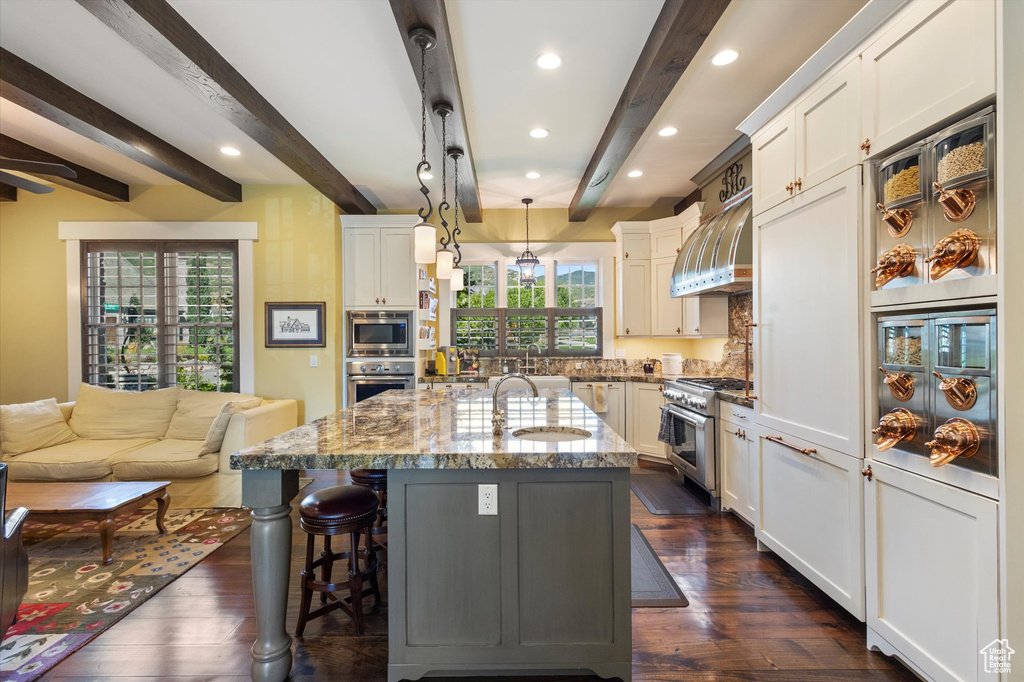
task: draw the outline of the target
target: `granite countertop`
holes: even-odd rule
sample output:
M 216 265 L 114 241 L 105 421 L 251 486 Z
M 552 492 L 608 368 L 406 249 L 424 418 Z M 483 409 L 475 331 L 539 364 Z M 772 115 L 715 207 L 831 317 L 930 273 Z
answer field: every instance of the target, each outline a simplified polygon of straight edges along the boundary
M 723 401 L 749 408 L 753 408 L 753 398 L 747 398 L 743 392 L 721 390 L 717 392 L 718 398 Z
M 637 453 L 568 389 L 542 389 L 538 399 L 527 389 L 509 389 L 499 392 L 499 407 L 506 415 L 504 435 L 496 437 L 491 434 L 492 396 L 491 392 L 437 389 L 432 391 L 389 391 L 231 455 L 232 469 L 268 470 L 283 469 L 392 469 L 603 468 L 636 466 Z M 562 442 L 527 441 L 512 436 L 513 430 L 531 426 L 554 426 L 584 429 L 593 433 L 588 439 Z
M 629 381 L 647 383 L 661 383 L 667 380 L 658 373 L 649 374 L 639 373 L 617 374 L 587 374 L 571 372 L 552 376 L 566 376 L 571 382 L 624 382 Z M 487 383 L 489 376 L 451 375 L 431 375 L 421 377 L 417 380 L 419 384 L 438 383 Z

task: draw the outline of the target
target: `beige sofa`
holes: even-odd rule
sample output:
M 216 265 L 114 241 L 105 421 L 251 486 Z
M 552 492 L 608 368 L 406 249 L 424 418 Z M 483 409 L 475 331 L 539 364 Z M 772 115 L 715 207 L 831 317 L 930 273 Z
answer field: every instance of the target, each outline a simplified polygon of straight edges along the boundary
M 3 454 L 11 481 L 155 480 L 193 478 L 219 471 L 232 474 L 228 460 L 232 453 L 294 428 L 297 424 L 297 403 L 293 400 L 267 400 L 241 394 L 215 394 L 172 388 L 133 394 L 83 385 L 77 402 L 59 403 L 51 400 L 17 406 L 3 406 L 6 424 L 1 426 Z M 11 408 L 29 408 L 30 420 L 21 417 L 27 410 L 19 412 Z M 43 445 L 32 450 L 33 444 Z

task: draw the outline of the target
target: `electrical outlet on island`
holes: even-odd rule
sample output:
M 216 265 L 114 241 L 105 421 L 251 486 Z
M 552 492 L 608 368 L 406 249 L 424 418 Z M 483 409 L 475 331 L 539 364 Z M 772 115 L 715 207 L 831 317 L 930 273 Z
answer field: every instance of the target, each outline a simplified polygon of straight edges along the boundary
M 498 488 L 497 484 L 479 484 L 478 489 L 479 515 L 498 515 L 497 502 L 497 496 Z

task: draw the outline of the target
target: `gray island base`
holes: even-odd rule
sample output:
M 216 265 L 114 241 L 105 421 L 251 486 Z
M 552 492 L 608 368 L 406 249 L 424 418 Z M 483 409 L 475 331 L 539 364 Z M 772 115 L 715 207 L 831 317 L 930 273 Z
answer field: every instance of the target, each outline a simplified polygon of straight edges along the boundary
M 297 495 L 299 469 L 388 468 L 388 535 L 389 682 L 434 676 L 595 674 L 604 678 L 631 679 L 629 504 L 629 467 L 636 464 L 636 453 L 568 390 L 543 390 L 539 399 L 526 391 L 512 389 L 499 395 L 499 406 L 507 417 L 503 436 L 491 436 L 491 392 L 455 389 L 428 391 L 391 391 L 232 455 L 232 467 L 242 469 L 243 503 L 252 508 L 252 564 L 258 632 L 253 648 L 252 678 L 260 682 L 281 682 L 291 670 L 291 639 L 285 622 L 291 547 L 290 501 Z M 511 435 L 518 428 L 539 426 L 571 427 L 592 432 L 587 439 L 561 442 L 525 441 Z M 497 515 L 479 514 L 480 484 L 497 485 Z

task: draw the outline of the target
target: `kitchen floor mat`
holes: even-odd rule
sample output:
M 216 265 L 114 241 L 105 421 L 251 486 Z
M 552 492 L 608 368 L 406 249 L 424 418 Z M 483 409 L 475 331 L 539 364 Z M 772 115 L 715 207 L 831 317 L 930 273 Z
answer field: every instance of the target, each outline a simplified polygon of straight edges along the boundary
M 713 511 L 709 505 L 702 501 L 691 492 L 673 475 L 666 473 L 630 473 L 630 486 L 632 490 L 651 513 L 657 515 L 686 515 L 711 513 Z

